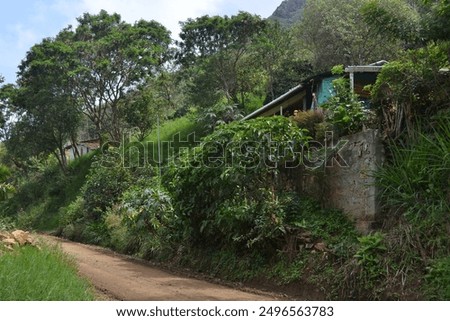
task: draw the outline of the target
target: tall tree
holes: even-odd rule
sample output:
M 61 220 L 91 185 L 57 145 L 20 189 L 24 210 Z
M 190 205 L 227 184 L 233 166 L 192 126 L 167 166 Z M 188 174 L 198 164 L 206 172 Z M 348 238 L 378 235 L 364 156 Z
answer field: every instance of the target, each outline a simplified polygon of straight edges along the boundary
M 307 77 L 311 74 L 311 66 L 309 62 L 305 60 L 305 51 L 296 46 L 294 34 L 291 29 L 286 29 L 276 22 L 268 23 L 266 30 L 258 37 L 255 47 L 255 52 L 252 57 L 253 62 L 262 67 L 267 75 L 267 96 L 265 102 L 268 102 L 278 97 L 299 83 L 303 79 Z
M 73 49 L 75 65 L 70 74 L 74 94 L 78 96 L 78 108 L 95 124 L 99 137 L 107 132 L 112 140 L 119 141 L 121 135 L 120 100 L 124 98 L 125 93 L 143 83 L 147 77 L 156 73 L 158 68 L 169 58 L 170 32 L 158 22 L 141 20 L 132 25 L 122 21 L 120 15 L 116 14 L 111 15 L 103 10 L 97 15 L 85 14 L 78 19 L 79 24 L 75 31 L 67 29 L 57 36 L 64 41 L 69 42 Z
M 419 8 L 414 1 L 400 0 L 370 0 L 365 2 L 361 9 L 361 12 L 364 19 L 378 34 L 387 39 L 397 39 L 401 41 L 404 48 L 412 48 L 422 44 L 423 36 L 423 29 L 420 20 L 420 12 Z
M 328 0 L 307 0 L 303 14 L 303 18 L 297 27 L 298 35 L 300 42 L 299 46 L 308 49 L 311 61 L 312 61 L 316 71 L 328 71 L 332 66 L 340 64 L 349 65 L 365 64 L 384 59 L 388 60 L 398 52 L 399 46 L 398 41 L 387 39 L 375 32 L 364 20 L 361 14 L 362 7 L 368 0 L 344 0 L 340 1 Z
M 18 87 L 13 96 L 14 109 L 17 120 L 13 126 L 12 132 L 7 142 L 7 147 L 12 153 L 25 158 L 43 153 L 48 154 L 52 153 L 56 156 L 62 169 L 66 168 L 67 162 L 63 145 L 74 136 L 78 127 L 80 116 L 75 107 L 76 103 L 65 75 L 71 69 L 67 58 L 70 53 L 70 48 L 63 43 L 52 39 L 44 39 L 42 43 L 33 46 L 19 67 Z
M 422 0 L 424 4 L 425 10 L 425 14 L 423 20 L 424 28 L 426 32 L 425 36 L 432 40 L 450 40 L 450 0 Z
M 180 36 L 182 41 L 178 43 L 180 50 L 179 60 L 185 67 L 190 68 L 193 85 L 191 92 L 193 102 L 202 107 L 208 107 L 213 105 L 224 96 L 229 104 L 245 104 L 244 96 L 254 79 L 253 75 L 259 71 L 254 69 L 255 64 L 249 65 L 247 60 L 249 52 L 254 44 L 256 38 L 266 28 L 267 22 L 257 16 L 244 12 L 231 17 L 205 16 L 195 19 L 189 19 L 181 24 L 182 28 Z
M 0 87 L 0 139 L 5 139 L 6 133 L 6 125 L 8 117 L 7 115 L 8 113 L 8 108 L 9 102 L 8 104 L 9 97 L 8 90 L 6 85 Z M 0 86 L 4 81 L 4 79 L 2 75 L 0 75 Z
M 362 7 L 362 12 L 365 20 L 382 35 L 386 37 L 399 39 L 405 43 L 407 47 L 419 47 L 424 46 L 429 41 L 446 41 L 450 40 L 450 0 L 370 0 Z

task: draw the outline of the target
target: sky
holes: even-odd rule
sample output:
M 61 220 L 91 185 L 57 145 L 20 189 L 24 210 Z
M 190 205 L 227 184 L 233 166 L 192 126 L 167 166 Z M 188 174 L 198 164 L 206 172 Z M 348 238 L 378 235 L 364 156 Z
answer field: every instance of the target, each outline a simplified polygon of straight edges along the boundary
M 205 15 L 234 15 L 241 11 L 246 11 L 267 18 L 281 4 L 282 0 L 15 0 L 11 1 L 3 0 L 0 5 L 0 73 L 5 79 L 5 83 L 15 83 L 19 63 L 25 58 L 27 52 L 33 45 L 41 42 L 44 38 L 56 36 L 58 32 L 69 25 L 77 26 L 76 18 L 87 12 L 96 15 L 102 8 L 111 13 L 115 12 L 120 14 L 123 20 L 132 23 L 141 19 L 158 21 L 172 32 L 172 38 L 176 38 L 180 31 L 179 22 Z

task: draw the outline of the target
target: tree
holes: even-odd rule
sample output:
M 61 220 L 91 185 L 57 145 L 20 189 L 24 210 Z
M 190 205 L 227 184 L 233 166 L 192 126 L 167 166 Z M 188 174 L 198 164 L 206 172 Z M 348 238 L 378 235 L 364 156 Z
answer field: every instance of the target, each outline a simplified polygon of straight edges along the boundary
M 422 0 L 414 1 L 398 0 L 394 1 L 370 0 L 363 8 L 364 18 L 383 36 L 401 40 L 411 49 L 401 53 L 397 59 L 384 66 L 372 90 L 372 100 L 379 109 L 383 122 L 384 134 L 390 138 L 411 141 L 416 138 L 418 126 L 428 127 L 427 120 L 449 108 L 449 77 L 445 70 L 450 64 L 450 39 L 449 34 L 450 2 L 446 0 Z M 386 10 L 386 2 L 392 10 Z
M 363 6 L 362 11 L 365 20 L 382 35 L 386 37 L 399 39 L 406 43 L 406 47 L 413 48 L 421 47 L 425 46 L 428 41 L 445 40 L 450 40 L 450 27 L 448 22 L 450 19 L 450 0 L 397 0 L 393 1 L 383 0 L 370 0 Z
M 292 30 L 281 27 L 278 23 L 273 22 L 268 24 L 266 28 L 257 39 L 255 46 L 255 51 L 252 55 L 252 60 L 263 68 L 267 76 L 267 93 L 265 103 L 272 101 L 300 83 L 300 81 L 311 75 L 312 71 L 312 66 L 304 57 L 305 52 L 295 44 L 295 39 Z
M 407 51 L 397 60 L 385 65 L 379 75 L 376 83 L 372 89 L 372 99 L 382 115 L 384 134 L 392 139 L 405 138 L 412 139 L 417 132 L 417 126 L 425 126 L 432 117 L 440 112 L 450 108 L 450 95 L 448 89 L 450 85 L 449 75 L 440 71 L 449 64 L 448 55 L 450 51 L 450 43 L 446 43 L 437 45 L 432 43 L 426 47 Z
M 369 25 L 376 30 L 377 34 L 381 35 L 382 37 L 395 40 L 398 39 L 403 43 L 403 47 L 408 48 L 417 47 L 422 41 L 422 37 L 423 31 L 421 27 L 419 10 L 409 2 L 405 0 L 369 0 L 362 7 L 361 12 L 364 19 Z
M 13 86 L 9 84 L 10 85 L 4 85 L 0 87 L 0 139 L 6 139 L 8 135 L 7 122 L 8 124 L 9 115 L 10 111 L 9 107 L 10 103 L 10 98 L 9 100 L 11 89 Z M 4 82 L 4 78 L 0 75 L 0 85 Z
M 98 15 L 85 14 L 78 19 L 79 25 L 74 31 L 66 29 L 56 37 L 70 44 L 73 49 L 72 61 L 76 64 L 69 74 L 74 93 L 78 98 L 78 108 L 96 125 L 97 133 L 100 137 L 107 132 L 113 141 L 119 141 L 121 135 L 120 102 L 124 97 L 127 91 L 135 89 L 139 85 L 143 83 L 148 76 L 156 74 L 159 67 L 168 59 L 169 47 L 171 41 L 170 32 L 158 22 L 141 20 L 132 25 L 122 21 L 120 15 L 116 14 L 109 15 L 106 11 L 102 10 Z
M 332 66 L 341 64 L 348 65 L 355 65 L 371 63 L 380 60 L 384 59 L 388 60 L 398 52 L 399 46 L 398 41 L 386 39 L 379 35 L 364 20 L 361 14 L 361 8 L 368 0 L 344 0 L 340 1 L 326 0 L 316 0 L 312 1 L 307 1 L 304 11 L 302 20 L 296 28 L 298 37 L 300 43 L 299 47 L 307 49 L 310 58 L 316 71 L 328 71 Z
M 76 103 L 65 76 L 71 66 L 67 59 L 70 50 L 65 43 L 51 39 L 44 39 L 42 43 L 33 46 L 19 67 L 18 80 L 18 87 L 12 97 L 14 104 L 14 109 L 17 120 L 14 124 L 11 135 L 7 142 L 8 149 L 19 157 L 25 158 L 42 154 L 54 154 L 58 160 L 61 167 L 65 171 L 67 162 L 63 145 L 75 136 L 79 123 L 80 116 L 75 107 Z
M 121 112 L 121 116 L 128 126 L 138 130 L 139 140 L 143 140 L 148 133 L 154 128 L 158 120 L 162 121 L 173 114 L 184 106 L 184 98 L 182 85 L 177 78 L 177 73 L 174 71 L 163 70 L 156 77 L 148 78 L 145 84 L 127 93 L 125 99 L 120 103 L 125 106 L 120 108 Z
M 424 26 L 425 31 L 425 35 L 428 39 L 433 40 L 450 40 L 450 27 L 449 23 L 450 19 L 450 0 L 422 0 L 424 4 L 426 10 L 422 21 Z
M 207 15 L 196 19 L 189 19 L 181 24 L 182 30 L 180 37 L 182 41 L 177 43 L 180 47 L 178 59 L 181 64 L 191 72 L 187 73 L 193 78 L 192 87 L 190 91 L 192 100 L 197 106 L 206 107 L 216 104 L 223 97 L 227 98 L 228 104 L 234 104 L 245 105 L 245 94 L 249 89 L 254 87 L 255 81 L 258 77 L 253 77 L 261 69 L 259 65 L 255 71 L 255 64 L 248 64 L 248 55 L 256 38 L 266 28 L 267 22 L 256 16 L 242 11 L 238 15 L 230 17 L 226 16 L 222 17 L 218 16 L 211 17 Z

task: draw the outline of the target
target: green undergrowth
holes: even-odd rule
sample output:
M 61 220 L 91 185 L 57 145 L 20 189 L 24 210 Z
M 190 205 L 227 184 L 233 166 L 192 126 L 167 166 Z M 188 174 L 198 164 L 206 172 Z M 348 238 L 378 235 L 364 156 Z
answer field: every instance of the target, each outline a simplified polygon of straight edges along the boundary
M 389 161 L 377 174 L 378 184 L 381 190 L 381 197 L 386 211 L 387 240 L 390 247 L 387 252 L 395 271 L 408 281 L 417 280 L 415 285 L 427 299 L 450 300 L 450 291 L 449 287 L 450 271 L 449 257 L 450 253 L 450 149 L 450 114 L 447 110 L 430 119 L 429 123 L 424 123 L 412 132 L 410 139 L 406 143 L 400 144 L 391 142 L 387 145 L 391 156 Z
M 80 278 L 72 261 L 58 249 L 53 247 L 45 246 L 40 249 L 30 246 L 25 246 L 3 253 L 0 257 L 0 301 L 85 301 L 94 300 L 93 290 L 86 280 Z
M 29 229 L 45 231 L 51 231 L 57 229 L 60 224 L 60 218 L 57 213 L 62 207 L 66 206 L 75 200 L 81 187 L 83 186 L 93 158 L 98 153 L 91 153 L 69 163 L 67 173 L 62 173 L 54 159 L 50 158 L 43 163 L 39 163 L 35 168 L 18 182 L 17 192 L 11 198 L 0 204 L 1 210 L 5 216 L 16 218 L 16 225 L 23 229 Z
M 449 250 L 447 198 L 448 192 L 448 130 L 446 121 L 432 131 L 422 134 L 416 144 L 397 150 L 379 175 L 380 186 L 387 189 L 383 195 L 387 218 L 385 226 L 367 235 L 359 235 L 346 215 L 339 210 L 323 208 L 317 201 L 297 192 L 278 165 L 290 160 L 296 149 L 307 145 L 310 138 L 307 133 L 285 117 L 263 118 L 221 126 L 198 143 L 191 134 L 199 128 L 188 116 L 162 124 L 159 140 L 176 142 L 161 148 L 178 146 L 173 156 L 179 152 L 178 157 L 160 167 L 147 163 L 126 163 L 120 148 L 111 147 L 100 155 L 91 155 L 71 163 L 67 175 L 59 174 L 54 166 L 45 166 L 23 183 L 14 197 L 5 204 L 18 212 L 17 226 L 39 229 L 52 229 L 69 239 L 108 247 L 120 252 L 205 274 L 211 277 L 257 285 L 262 283 L 304 298 L 312 290 L 316 299 L 357 300 L 448 299 Z M 123 150 L 131 152 L 131 159 L 153 157 L 149 150 L 140 151 L 134 141 Z M 157 141 L 157 133 L 153 132 L 144 142 Z M 283 142 L 277 149 L 273 149 L 273 141 Z
M 424 289 L 427 297 L 433 300 L 450 300 L 450 256 L 447 256 L 433 260 L 427 269 L 427 276 L 426 274 Z

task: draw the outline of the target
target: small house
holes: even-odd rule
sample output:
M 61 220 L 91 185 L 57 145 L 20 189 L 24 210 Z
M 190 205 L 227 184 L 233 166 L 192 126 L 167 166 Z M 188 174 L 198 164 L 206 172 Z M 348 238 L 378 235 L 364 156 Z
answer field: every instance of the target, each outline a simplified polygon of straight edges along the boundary
M 329 72 L 316 75 L 303 80 L 299 85 L 291 89 L 286 93 L 246 116 L 243 120 L 246 120 L 261 116 L 283 115 L 288 116 L 294 115 L 296 111 L 314 110 L 318 108 L 334 95 L 333 85 L 333 81 L 339 77 Z M 368 100 L 370 94 L 364 90 L 365 86 L 375 83 L 378 74 L 386 61 L 383 60 L 369 65 L 353 66 L 348 66 L 345 70 L 346 76 L 349 77 L 351 89 L 363 100 Z
M 82 156 L 90 152 L 100 148 L 100 140 L 98 139 L 92 139 L 88 140 L 85 140 L 78 142 L 75 144 L 67 144 L 65 147 L 65 151 L 67 160 L 70 161 L 74 159 L 78 156 Z

